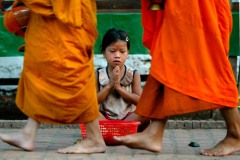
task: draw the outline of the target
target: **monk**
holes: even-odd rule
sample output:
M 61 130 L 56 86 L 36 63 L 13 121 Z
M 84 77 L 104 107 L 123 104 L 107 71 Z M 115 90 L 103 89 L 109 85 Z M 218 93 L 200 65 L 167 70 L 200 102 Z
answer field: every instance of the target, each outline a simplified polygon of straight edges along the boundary
M 16 103 L 20 110 L 28 116 L 29 118 L 25 127 L 17 133 L 9 134 L 11 135 L 0 134 L 0 139 L 8 144 L 24 149 L 22 150 L 31 151 L 35 149 L 34 142 L 40 123 L 63 124 L 74 124 L 85 123 L 86 128 L 88 135 L 86 140 L 71 146 L 58 150 L 59 153 L 100 153 L 105 152 L 106 146 L 102 137 L 97 119 L 100 116 L 98 106 L 95 84 L 95 75 L 93 61 L 93 49 L 95 41 L 97 37 L 96 21 L 96 5 L 95 1 L 91 1 L 81 0 L 77 1 L 73 0 L 44 0 L 46 1 L 38 0 L 33 1 L 27 0 L 20 0 L 31 10 L 31 14 L 27 30 L 25 34 L 25 45 L 24 64 L 17 92 Z
M 238 92 L 231 66 L 228 59 L 229 41 L 232 25 L 231 11 L 227 0 L 178 0 L 178 2 L 167 0 L 163 10 L 154 11 L 148 10 L 149 4 L 149 0 L 142 0 L 142 23 L 144 28 L 143 43 L 150 51 L 152 58 L 149 78 L 147 80 L 137 107 L 136 113 L 141 116 L 152 119 L 152 123 L 143 132 L 132 135 L 115 137 L 115 140 L 131 148 L 137 148 L 157 152 L 161 151 L 164 131 L 169 116 L 189 113 L 206 110 L 220 109 L 221 112 L 226 122 L 227 130 L 226 137 L 215 146 L 209 149 L 201 150 L 199 154 L 210 156 L 225 156 L 240 151 L 240 118 L 238 110 Z

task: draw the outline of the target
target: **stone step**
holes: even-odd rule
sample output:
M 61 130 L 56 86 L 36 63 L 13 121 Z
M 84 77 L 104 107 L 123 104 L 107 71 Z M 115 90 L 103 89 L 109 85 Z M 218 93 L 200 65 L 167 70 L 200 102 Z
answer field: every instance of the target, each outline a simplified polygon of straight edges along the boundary
M 226 129 L 226 125 L 224 121 L 222 120 L 168 120 L 166 129 Z M 19 129 L 25 126 L 27 120 L 0 120 L 0 128 L 13 129 Z M 59 128 L 71 129 L 75 129 L 80 128 L 78 124 L 68 124 L 60 125 L 46 124 L 44 123 L 40 125 L 41 130 L 42 129 Z

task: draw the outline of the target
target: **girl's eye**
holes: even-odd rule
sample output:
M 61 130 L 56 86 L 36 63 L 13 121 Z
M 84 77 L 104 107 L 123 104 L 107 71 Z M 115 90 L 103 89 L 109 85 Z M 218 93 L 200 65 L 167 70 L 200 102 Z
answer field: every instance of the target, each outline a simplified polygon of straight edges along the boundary
M 126 53 L 126 51 L 121 51 L 121 53 Z

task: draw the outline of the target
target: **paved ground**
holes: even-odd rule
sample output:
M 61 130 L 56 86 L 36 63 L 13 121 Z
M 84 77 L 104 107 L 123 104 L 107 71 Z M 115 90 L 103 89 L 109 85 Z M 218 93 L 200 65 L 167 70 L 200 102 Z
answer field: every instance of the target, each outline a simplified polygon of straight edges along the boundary
M 225 135 L 226 129 L 167 129 L 165 132 L 163 144 L 163 149 L 161 153 L 154 153 L 146 151 L 130 149 L 124 146 L 108 146 L 106 153 L 98 154 L 77 154 L 59 154 L 55 151 L 59 148 L 62 148 L 74 143 L 77 138 L 81 135 L 78 129 L 54 128 L 49 129 L 41 129 L 39 130 L 36 142 L 36 147 L 35 151 L 31 152 L 22 151 L 22 150 L 8 145 L 0 141 L 0 160 L 130 160 L 134 159 L 139 160 L 202 160 L 240 160 L 240 153 L 224 157 L 210 157 L 198 155 L 201 148 L 207 148 L 213 146 L 217 142 L 222 139 Z M 17 131 L 19 129 L 13 129 L 1 128 L 0 132 L 8 133 Z M 187 145 L 192 141 L 200 143 L 200 147 L 191 147 Z

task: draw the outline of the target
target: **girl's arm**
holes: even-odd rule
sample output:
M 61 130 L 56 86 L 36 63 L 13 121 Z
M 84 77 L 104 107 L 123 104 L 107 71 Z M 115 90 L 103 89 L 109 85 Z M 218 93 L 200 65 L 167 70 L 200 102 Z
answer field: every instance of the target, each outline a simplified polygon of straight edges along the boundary
M 106 98 L 109 93 L 112 89 L 113 87 L 113 85 L 110 80 L 110 83 L 105 86 L 102 90 L 99 90 L 100 86 L 99 85 L 98 73 L 96 71 L 96 77 L 95 75 L 96 79 L 96 84 L 97 96 L 98 104 L 102 103 Z
M 134 75 L 132 86 L 132 93 L 126 90 L 119 85 L 117 85 L 115 86 L 115 90 L 122 96 L 124 100 L 135 105 L 137 105 L 138 102 L 140 98 L 140 96 L 142 92 L 141 83 L 141 79 L 139 73 L 136 71 Z

